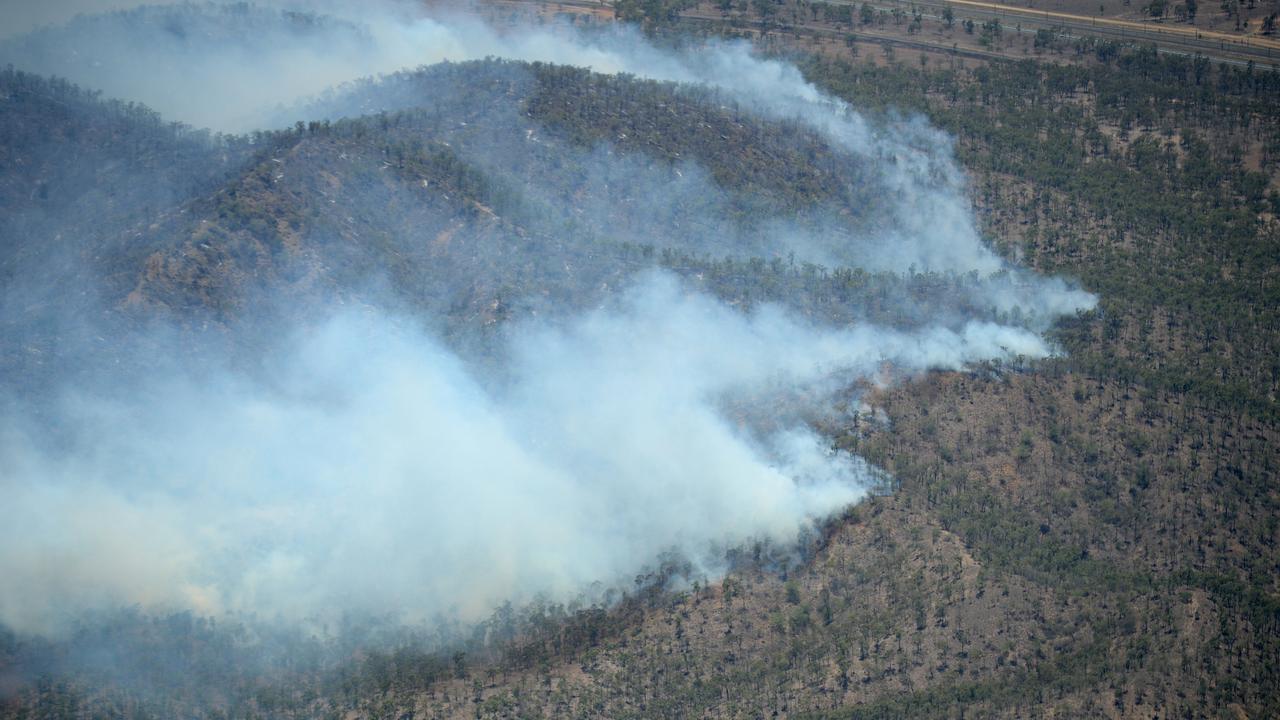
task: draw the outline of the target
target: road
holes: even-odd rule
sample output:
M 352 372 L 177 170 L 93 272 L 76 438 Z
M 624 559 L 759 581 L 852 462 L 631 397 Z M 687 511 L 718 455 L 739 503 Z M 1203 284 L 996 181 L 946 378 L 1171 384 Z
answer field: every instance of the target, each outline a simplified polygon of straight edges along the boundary
M 1154 45 L 1161 54 L 1189 56 L 1201 55 L 1213 61 L 1243 67 L 1252 62 L 1261 69 L 1280 67 L 1280 41 L 1268 38 L 1246 37 L 1176 25 L 1161 25 L 1024 8 L 978 0 L 866 0 L 875 9 L 889 12 L 896 8 L 908 14 L 918 12 L 924 17 L 941 22 L 943 10 L 951 6 L 957 24 L 968 18 L 979 24 L 997 19 L 1005 31 L 1033 34 L 1044 28 L 1063 38 L 1097 37 L 1132 44 Z M 925 34 L 908 35 L 900 29 L 885 30 L 873 25 L 851 28 L 859 39 L 885 44 L 894 44 L 977 58 L 1022 58 L 1022 54 L 998 49 L 956 48 L 953 41 Z M 567 10 L 589 10 L 598 14 L 610 4 L 596 0 L 506 0 L 515 4 L 535 3 L 549 7 L 559 6 Z M 849 32 L 824 24 L 801 23 L 797 25 L 780 24 L 779 29 L 793 28 L 823 34 L 845 35 Z M 725 22 L 723 15 L 683 12 L 682 17 L 701 22 Z M 860 7 L 864 0 L 822 0 L 827 3 Z
M 1006 14 L 1023 15 L 1032 18 L 1063 22 L 1079 25 L 1087 24 L 1091 27 L 1100 27 L 1142 32 L 1154 32 L 1163 36 L 1174 35 L 1197 39 L 1206 39 L 1213 42 L 1222 42 L 1280 50 L 1280 41 L 1264 38 L 1256 38 L 1204 30 L 1176 25 L 1162 25 L 1088 16 L 1083 16 L 1052 11 L 1043 11 L 975 0 L 949 0 L 949 5 L 994 11 Z
M 1280 41 L 1268 38 L 1246 37 L 1174 25 L 1159 25 L 1030 9 L 973 0 L 871 0 L 870 5 L 878 9 L 891 10 L 896 7 L 910 14 L 914 8 L 931 18 L 940 19 L 945 8 L 950 6 L 957 20 L 971 19 L 979 23 L 997 19 L 1005 30 L 1015 30 L 1020 26 L 1023 33 L 1045 29 L 1072 38 L 1093 36 L 1129 43 L 1156 45 L 1158 51 L 1165 54 L 1190 55 L 1199 54 L 1216 61 L 1243 66 L 1252 61 L 1263 68 L 1280 64 Z M 861 0 L 824 0 L 830 3 L 861 7 Z

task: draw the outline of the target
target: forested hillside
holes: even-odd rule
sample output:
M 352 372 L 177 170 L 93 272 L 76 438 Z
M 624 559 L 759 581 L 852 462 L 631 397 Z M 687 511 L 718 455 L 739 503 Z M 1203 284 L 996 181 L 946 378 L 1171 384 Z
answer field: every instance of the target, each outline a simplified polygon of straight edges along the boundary
M 1274 72 L 1117 48 L 1077 65 L 1028 62 L 881 64 L 818 56 L 795 58 L 807 80 L 860 112 L 884 135 L 914 112 L 951 135 L 986 246 L 1010 264 L 994 274 L 891 262 L 898 199 L 918 199 L 894 169 L 909 160 L 843 146 L 809 122 L 753 112 L 723 91 L 550 64 L 492 60 L 439 64 L 348 85 L 307 105 L 295 126 L 234 137 L 198 132 L 73 85 L 10 68 L 0 74 L 0 351 L 5 401 L 57 424 L 48 401 L 69 377 L 121 366 L 142 377 L 174 359 L 155 357 L 176 337 L 181 359 L 260 370 L 283 328 L 317 323 L 334 304 L 401 312 L 502 385 L 510 330 L 611 307 L 638 275 L 658 269 L 744 315 L 777 306 L 819 328 L 871 325 L 906 332 L 994 325 L 1045 332 L 1061 352 L 1037 359 L 1009 351 L 977 362 L 896 368 L 889 359 L 815 403 L 810 385 L 717 401 L 739 430 L 758 433 L 795 416 L 831 447 L 870 462 L 871 493 L 789 544 L 763 540 L 723 549 L 723 578 L 674 553 L 652 558 L 634 580 L 598 596 L 503 604 L 476 623 L 410 624 L 352 613 L 320 632 L 247 613 L 216 615 L 135 607 L 98 612 L 48 636 L 0 626 L 0 717 L 268 717 L 649 718 L 1270 717 L 1280 714 L 1280 410 L 1280 277 L 1280 79 Z M 1076 279 L 1099 303 L 1080 313 L 1051 308 L 1031 271 Z
M 808 564 L 789 575 L 739 570 L 721 585 L 653 602 L 636 626 L 556 667 L 561 651 L 554 636 L 538 645 L 552 664 L 449 684 L 422 695 L 397 684 L 396 663 L 385 668 L 391 708 L 407 695 L 424 714 L 627 716 L 959 717 L 963 716 L 1264 717 L 1274 714 L 1280 631 L 1277 578 L 1276 276 L 1280 245 L 1275 174 L 1277 81 L 1274 74 L 1167 58 L 1137 50 L 1099 65 L 1059 66 L 1025 63 L 930 69 L 823 61 L 804 66 L 810 77 L 861 107 L 919 111 L 955 133 L 993 244 L 1039 268 L 1070 272 L 1101 294 L 1100 310 L 1058 327 L 1067 355 L 1019 374 L 939 374 L 880 396 L 891 432 L 866 424 L 828 426 L 832 436 L 892 472 L 896 488 L 838 521 Z

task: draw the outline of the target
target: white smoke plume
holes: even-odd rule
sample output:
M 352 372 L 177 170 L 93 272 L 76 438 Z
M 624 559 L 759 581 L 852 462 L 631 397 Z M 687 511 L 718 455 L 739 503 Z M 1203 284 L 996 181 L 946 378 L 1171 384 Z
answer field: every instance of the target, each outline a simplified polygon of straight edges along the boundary
M 497 57 L 586 67 L 596 71 L 708 86 L 770 118 L 803 121 L 852 154 L 872 160 L 884 189 L 883 204 L 893 219 L 877 232 L 857 236 L 790 230 L 789 243 L 800 258 L 828 266 L 847 265 L 874 271 L 936 271 L 993 273 L 1004 265 L 981 241 L 964 190 L 965 178 L 952 159 L 950 138 L 917 116 L 888 125 L 870 123 L 847 104 L 823 94 L 788 63 L 758 57 L 747 42 L 710 41 L 679 52 L 654 46 L 633 29 L 617 26 L 586 31 L 560 25 L 497 29 L 456 11 L 430 11 L 414 4 L 390 2 L 351 3 L 315 0 L 274 3 L 285 10 L 261 15 L 245 2 L 187 6 L 219 9 L 214 29 L 170 23 L 153 5 L 106 15 L 80 16 L 65 28 L 52 28 L 0 46 L 0 58 L 27 70 L 62 76 L 117 97 L 147 104 L 170 119 L 225 132 L 242 132 L 287 124 L 301 101 L 353 80 L 446 61 L 461 61 Z M 1073 293 L 1065 304 L 1089 303 L 1086 296 Z M 352 107 L 351 114 L 378 109 Z
M 296 339 L 292 353 L 275 361 L 265 382 L 234 376 L 175 377 L 133 401 L 67 397 L 61 414 L 76 436 L 56 455 L 10 433 L 4 440 L 5 541 L 0 550 L 0 619 L 16 627 L 50 629 L 86 610 L 138 603 L 218 614 L 233 610 L 301 620 L 354 610 L 412 621 L 443 615 L 478 620 L 503 601 L 543 596 L 567 600 L 593 583 L 619 584 L 672 547 L 715 572 L 714 550 L 765 537 L 781 541 L 860 497 L 869 478 L 860 459 L 828 451 L 821 439 L 799 426 L 754 439 L 717 401 L 771 383 L 798 384 L 869 377 L 885 362 L 916 370 L 991 358 L 1045 355 L 1045 343 L 1027 331 L 981 323 L 908 332 L 865 326 L 820 331 L 771 306 L 744 316 L 659 274 L 641 278 L 619 303 L 557 329 L 532 325 L 515 332 L 509 378 L 498 388 L 486 387 L 448 349 L 381 315 L 342 315 Z
M 57 73 L 120 97 L 146 102 L 173 119 L 226 131 L 258 129 L 284 107 L 348 80 L 430 63 L 497 56 L 587 66 L 598 71 L 709 85 L 761 115 L 804 123 L 877 169 L 891 220 L 867 236 L 797 230 L 778 218 L 779 242 L 816 263 L 904 273 L 910 268 L 982 275 L 986 302 L 1002 311 L 1020 307 L 1038 323 L 940 322 L 906 330 L 871 325 L 825 328 L 768 305 L 744 315 L 658 272 L 638 277 L 617 301 L 558 325 L 528 321 L 511 330 L 499 377 L 480 372 L 408 320 L 373 311 L 336 313 L 331 321 L 299 330 L 253 379 L 231 369 L 197 375 L 176 371 L 121 393 L 69 387 L 55 413 L 63 433 L 49 441 L 23 416 L 0 418 L 0 624 L 53 633 L 87 610 L 133 605 L 321 621 L 340 612 L 361 612 L 415 622 L 442 615 L 475 621 L 506 600 L 573 597 L 595 584 L 620 584 L 672 547 L 714 575 L 727 547 L 763 537 L 783 542 L 862 496 L 870 471 L 859 458 L 835 452 L 801 422 L 763 430 L 734 415 L 734 401 L 773 386 L 843 387 L 875 378 L 886 363 L 907 372 L 1054 352 L 1032 329 L 1093 304 L 1089 294 L 1006 267 L 981 241 L 947 137 L 919 118 L 879 127 L 810 85 L 790 64 L 757 58 L 746 44 L 713 42 L 684 52 L 660 49 L 624 29 L 592 34 L 534 28 L 496 30 L 472 19 L 362 4 L 338 8 L 341 20 L 308 21 L 236 39 L 176 35 L 162 23 L 145 31 L 148 43 L 100 18 L 72 21 L 70 36 L 83 42 L 58 45 L 38 33 L 6 45 L 3 55 L 29 70 Z
M 963 192 L 963 176 L 951 160 L 950 139 L 918 117 L 886 127 L 875 127 L 843 103 L 821 93 L 791 64 L 757 57 L 746 42 L 711 42 L 680 53 L 655 47 L 632 29 L 614 27 L 589 33 L 565 26 L 495 29 L 474 18 L 452 13 L 434 15 L 406 3 L 281 3 L 289 9 L 266 24 L 240 2 L 215 5 L 221 14 L 217 31 L 171 24 L 149 6 L 112 15 L 79 17 L 66 28 L 37 33 L 0 49 L 0 57 L 28 70 L 62 76 L 117 97 L 142 102 L 171 119 L 224 132 L 245 132 L 280 124 L 294 104 L 334 86 L 360 78 L 441 62 L 498 57 L 585 67 L 600 72 L 711 86 L 768 117 L 806 122 L 849 152 L 872 158 L 886 185 L 885 202 L 895 221 L 880 234 L 842 243 L 838 249 L 820 237 L 795 238 L 793 244 L 814 262 L 857 266 L 873 270 L 996 271 L 1001 261 L 981 243 Z M 228 17 L 236 33 L 225 32 Z

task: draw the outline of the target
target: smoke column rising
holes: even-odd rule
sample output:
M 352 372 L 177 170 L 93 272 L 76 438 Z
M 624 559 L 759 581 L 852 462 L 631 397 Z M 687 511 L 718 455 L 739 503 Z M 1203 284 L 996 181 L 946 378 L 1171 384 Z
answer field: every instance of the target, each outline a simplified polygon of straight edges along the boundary
M 864 326 L 835 331 L 815 329 L 772 307 L 745 317 L 659 274 L 641 278 L 616 307 L 592 313 L 566 328 L 526 327 L 515 334 L 511 382 L 499 392 L 486 390 L 451 352 L 388 318 L 344 315 L 309 333 L 273 369 L 269 388 L 233 376 L 171 379 L 142 403 L 108 404 L 69 398 L 62 414 L 77 431 L 76 451 L 53 457 L 12 436 L 5 439 L 7 522 L 0 571 L 11 580 L 0 593 L 0 612 L 9 625 L 54 630 L 57 618 L 113 603 L 189 607 L 211 614 L 236 609 L 295 619 L 327 617 L 337 608 L 422 620 L 441 613 L 476 620 L 507 598 L 569 597 L 595 582 L 620 583 L 663 551 L 675 547 L 714 573 L 718 560 L 710 551 L 765 536 L 785 542 L 806 525 L 860 498 L 868 473 L 859 459 L 829 451 L 811 431 L 793 426 L 758 440 L 737 429 L 715 401 L 767 383 L 804 384 L 837 374 L 844 380 L 870 376 L 887 360 L 903 368 L 954 367 L 985 358 L 1047 353 L 1044 343 L 1026 331 L 982 324 L 909 333 Z
M 329 322 L 298 329 L 253 378 L 231 368 L 197 374 L 176 369 L 123 394 L 68 387 L 56 411 L 66 436 L 53 445 L 21 415 L 0 419 L 0 489 L 5 499 L 0 547 L 0 622 L 27 631 L 57 632 L 85 611 L 135 604 L 151 609 L 188 608 L 202 613 L 255 612 L 292 621 L 323 620 L 347 611 L 416 622 L 442 616 L 478 620 L 506 600 L 573 597 L 596 584 L 619 585 L 672 547 L 712 575 L 720 571 L 724 548 L 761 537 L 784 542 L 862 496 L 870 471 L 860 458 L 835 452 L 800 421 L 759 429 L 735 414 L 735 404 L 773 387 L 839 388 L 874 379 L 886 362 L 907 373 L 986 360 L 1050 355 L 1053 349 L 1031 328 L 952 318 L 909 330 L 874 326 L 822 327 L 768 305 L 744 315 L 658 271 L 640 275 L 606 305 L 556 325 L 529 320 L 509 329 L 499 381 L 480 372 L 409 319 L 377 310 L 336 312 Z M 175 117 L 228 130 L 252 129 L 286 105 L 341 81 L 426 63 L 500 55 L 713 86 L 764 116 L 799 120 L 875 167 L 893 220 L 872 236 L 806 236 L 789 229 L 778 236 L 803 256 L 834 265 L 903 272 L 911 268 L 989 275 L 985 300 L 997 308 L 1027 308 L 1043 327 L 1056 316 L 1092 306 L 1091 295 L 1008 268 L 980 242 L 947 137 L 918 119 L 878 127 L 811 86 L 789 64 L 755 58 L 746 45 L 711 43 L 694 51 L 662 51 L 627 30 L 585 36 L 533 28 L 501 34 L 473 20 L 367 9 L 299 32 L 268 29 L 245 44 L 158 35 L 137 54 L 127 32 L 95 32 L 74 59 L 31 40 L 10 46 L 8 54 L 33 58 L 34 70 L 58 71 L 121 96 L 148 101 Z

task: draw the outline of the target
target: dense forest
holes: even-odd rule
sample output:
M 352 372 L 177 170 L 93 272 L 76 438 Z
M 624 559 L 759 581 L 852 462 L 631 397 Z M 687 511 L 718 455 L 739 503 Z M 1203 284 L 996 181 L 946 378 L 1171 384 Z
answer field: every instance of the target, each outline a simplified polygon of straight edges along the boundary
M 917 113 L 952 135 L 988 245 L 1016 266 L 1075 278 L 1099 299 L 1098 308 L 1058 320 L 1049 331 L 1061 354 L 926 373 L 903 383 L 845 388 L 846 412 L 807 417 L 828 439 L 885 471 L 871 497 L 831 519 L 797 549 L 762 543 L 729 550 L 729 575 L 709 582 L 679 557 L 663 557 L 604 602 L 505 605 L 480 624 L 420 630 L 354 620 L 324 640 L 254 618 L 118 611 L 53 640 L 0 630 L 0 716 L 18 718 L 134 717 L 796 717 L 1269 717 L 1280 714 L 1280 497 L 1277 493 L 1280 371 L 1280 75 L 1109 44 L 1068 65 L 1025 61 L 897 63 L 790 54 L 809 81 L 884 124 Z M 960 316 L 1036 327 L 1041 320 L 988 304 L 989 291 L 1020 278 L 930 271 L 878 272 L 798 257 L 769 244 L 772 217 L 818 233 L 836 216 L 852 234 L 884 226 L 879 180 L 865 158 L 852 157 L 800 123 L 759 117 L 710 90 L 544 64 L 489 61 L 438 65 L 353 85 L 315 103 L 295 127 L 243 136 L 213 135 L 163 121 L 149 110 L 12 68 L 0 73 L 1 278 L 13 289 L 31 272 L 53 272 L 65 288 L 101 277 L 97 296 L 66 305 L 41 297 L 2 317 L 0 370 L 36 389 L 88 352 L 149 368 L 148 350 L 96 336 L 76 351 L 66 315 L 101 304 L 104 326 L 128 335 L 139 322 L 176 317 L 195 356 L 240 322 L 255 325 L 234 352 L 249 357 L 280 320 L 312 317 L 334 296 L 358 302 L 372 276 L 469 358 L 493 363 L 502 326 L 600 304 L 637 269 L 658 265 L 739 309 L 776 302 L 817 323 L 912 327 Z M 680 183 L 692 176 L 681 204 L 656 218 L 647 188 Z M 609 141 L 633 186 L 596 169 L 600 142 Z M 279 293 L 269 314 L 252 313 L 265 292 Z M 671 9 L 670 42 L 686 39 Z M 714 233 L 698 223 L 709 214 L 721 219 Z

